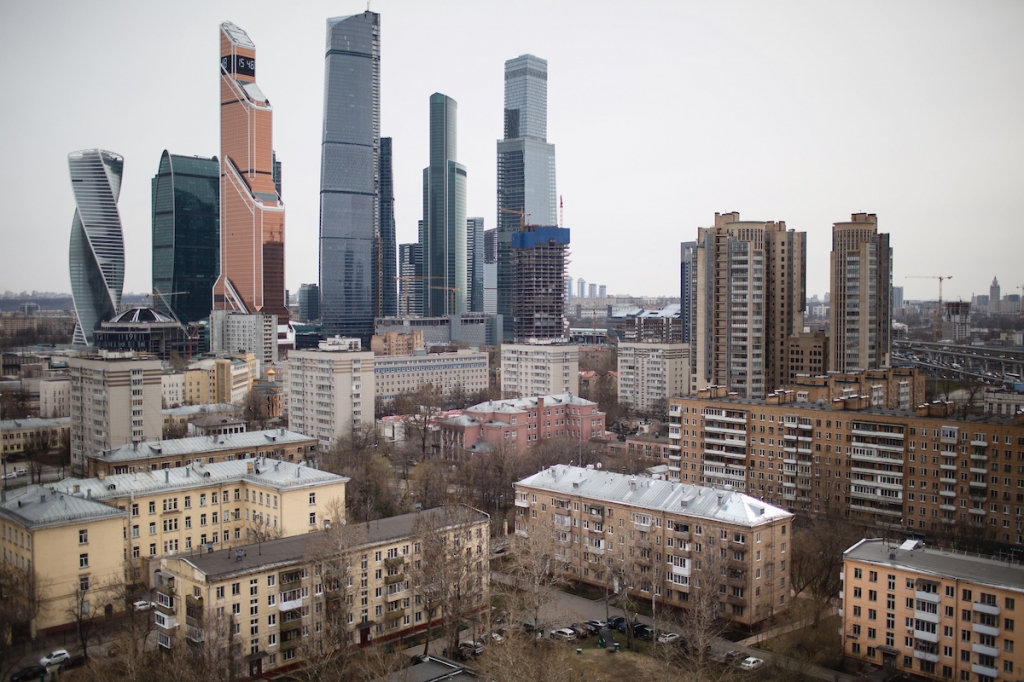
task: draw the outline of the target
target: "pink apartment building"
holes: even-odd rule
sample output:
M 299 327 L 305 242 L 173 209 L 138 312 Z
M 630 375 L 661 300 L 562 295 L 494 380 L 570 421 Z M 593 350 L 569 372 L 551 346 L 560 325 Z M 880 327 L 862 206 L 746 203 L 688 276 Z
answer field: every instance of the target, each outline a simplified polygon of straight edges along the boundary
M 489 401 L 464 409 L 463 415 L 442 422 L 442 451 L 447 456 L 488 452 L 504 444 L 520 452 L 540 439 L 560 437 L 584 441 L 603 437 L 605 428 L 605 414 L 600 412 L 596 403 L 568 393 L 547 396 Z

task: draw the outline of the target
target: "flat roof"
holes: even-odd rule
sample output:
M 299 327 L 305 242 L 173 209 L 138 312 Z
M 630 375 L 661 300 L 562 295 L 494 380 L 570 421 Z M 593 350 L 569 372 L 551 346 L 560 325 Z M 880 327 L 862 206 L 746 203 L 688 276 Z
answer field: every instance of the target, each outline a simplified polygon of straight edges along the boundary
M 94 459 L 112 463 L 177 456 L 198 455 L 247 448 L 257 449 L 263 447 L 294 444 L 307 441 L 316 442 L 315 438 L 285 429 L 271 429 L 258 431 L 190 437 L 170 440 L 148 441 L 123 445 L 112 449 L 88 455 L 88 459 Z
M 199 551 L 192 554 L 179 554 L 174 557 L 184 560 L 213 580 L 299 563 L 309 556 L 306 551 L 307 544 L 318 540 L 331 530 L 312 532 L 244 546 L 203 553 Z M 349 524 L 360 531 L 358 544 L 352 546 L 353 550 L 391 542 L 412 536 L 418 518 L 443 518 L 444 509 L 440 507 L 417 513 L 411 513 L 364 523 Z M 487 522 L 490 517 L 485 513 L 470 507 L 465 507 L 469 512 L 469 523 Z M 244 552 L 239 558 L 238 551 Z
M 937 578 L 962 579 L 980 584 L 1020 591 L 1024 591 L 1024 568 L 1021 564 L 980 555 L 955 552 L 951 550 L 921 546 L 913 542 L 905 544 L 914 548 L 905 548 L 883 539 L 863 539 L 844 552 L 844 559 L 858 560 L 879 565 L 911 569 Z
M 162 410 L 163 416 L 186 416 L 221 413 L 228 412 L 239 412 L 240 408 L 228 403 L 213 403 L 209 404 L 184 406 Z
M 610 503 L 630 505 L 639 508 L 749 526 L 792 517 L 792 513 L 736 491 L 615 473 L 609 471 L 565 465 L 554 465 L 519 481 L 517 485 L 548 491 L 556 496 L 579 497 Z

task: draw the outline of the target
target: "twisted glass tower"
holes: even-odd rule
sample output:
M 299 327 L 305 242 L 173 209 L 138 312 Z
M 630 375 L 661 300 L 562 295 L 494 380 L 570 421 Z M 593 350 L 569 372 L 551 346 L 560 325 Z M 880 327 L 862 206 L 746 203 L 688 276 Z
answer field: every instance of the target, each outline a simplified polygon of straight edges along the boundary
M 123 158 L 111 152 L 96 149 L 73 152 L 69 156 L 69 168 L 76 209 L 73 217 L 69 253 L 69 263 L 72 292 L 77 315 L 77 322 L 74 332 L 74 343 L 80 345 L 93 345 L 93 334 L 101 322 L 109 320 L 115 315 L 121 299 L 125 268 L 123 233 L 117 204 L 123 170 Z

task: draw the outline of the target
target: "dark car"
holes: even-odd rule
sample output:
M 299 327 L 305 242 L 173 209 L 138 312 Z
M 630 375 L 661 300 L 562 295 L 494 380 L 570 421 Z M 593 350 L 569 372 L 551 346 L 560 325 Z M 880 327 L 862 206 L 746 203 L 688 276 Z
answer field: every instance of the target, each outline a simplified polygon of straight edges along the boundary
M 590 629 L 584 625 L 573 623 L 570 627 L 575 633 L 578 638 L 586 638 L 591 633 Z
M 84 654 L 72 655 L 68 660 L 67 660 L 60 664 L 59 669 L 61 671 L 73 669 L 83 666 L 88 660 Z
M 634 626 L 633 633 L 634 637 L 644 640 L 649 641 L 653 640 L 654 636 L 654 631 L 651 627 L 641 623 L 636 623 Z
M 21 669 L 13 674 L 10 678 L 11 682 L 29 682 L 41 680 L 46 674 L 46 670 L 44 667 L 37 665 L 33 665 Z
M 607 623 L 607 628 L 618 630 L 620 625 L 621 624 L 626 622 L 626 618 L 622 616 L 615 616 L 610 619 Z

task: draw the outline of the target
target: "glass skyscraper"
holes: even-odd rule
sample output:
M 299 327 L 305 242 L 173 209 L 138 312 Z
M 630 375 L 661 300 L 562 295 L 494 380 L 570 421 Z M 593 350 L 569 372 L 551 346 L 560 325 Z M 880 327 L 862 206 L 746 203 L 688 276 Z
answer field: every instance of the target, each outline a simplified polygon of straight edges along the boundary
M 392 137 L 380 138 L 379 168 L 380 224 L 379 231 L 379 250 L 375 261 L 377 272 L 378 308 L 375 315 L 379 317 L 395 316 L 397 312 L 397 293 L 396 230 L 394 214 L 394 202 L 392 152 Z
M 122 228 L 117 204 L 123 171 L 123 158 L 111 152 L 96 149 L 73 152 L 68 156 L 69 168 L 76 209 L 73 217 L 69 253 L 69 264 L 72 293 L 78 319 L 74 332 L 73 342 L 77 345 L 94 345 L 93 334 L 100 324 L 113 318 L 120 303 L 124 280 L 125 258 Z
M 436 93 L 430 96 L 430 165 L 423 172 L 424 221 L 420 237 L 424 275 L 424 316 L 435 317 L 467 312 L 469 282 L 467 278 L 466 201 L 467 173 L 465 167 L 456 162 L 457 102 L 444 94 Z
M 376 260 L 379 250 L 381 212 L 379 180 L 380 70 L 379 14 L 367 11 L 361 14 L 327 19 L 324 112 L 321 172 L 319 266 L 320 271 L 321 313 L 324 334 L 360 338 L 367 344 L 374 331 L 374 315 L 378 307 Z
M 497 201 L 498 313 L 511 320 L 514 304 L 514 266 L 511 248 L 512 234 L 519 231 L 521 224 L 557 226 L 555 146 L 546 142 L 547 85 L 547 61 L 531 55 L 523 55 L 505 62 L 504 139 L 497 142 Z M 513 324 L 504 324 L 506 340 L 511 340 Z
M 219 162 L 217 158 L 171 155 L 166 149 L 161 157 L 157 173 L 152 180 L 152 281 L 154 297 L 153 306 L 183 323 L 209 318 L 212 307 L 213 286 L 219 272 Z
M 483 312 L 484 284 L 483 266 L 484 262 L 484 217 L 468 217 L 467 222 L 467 276 L 469 291 L 468 303 L 470 312 Z

